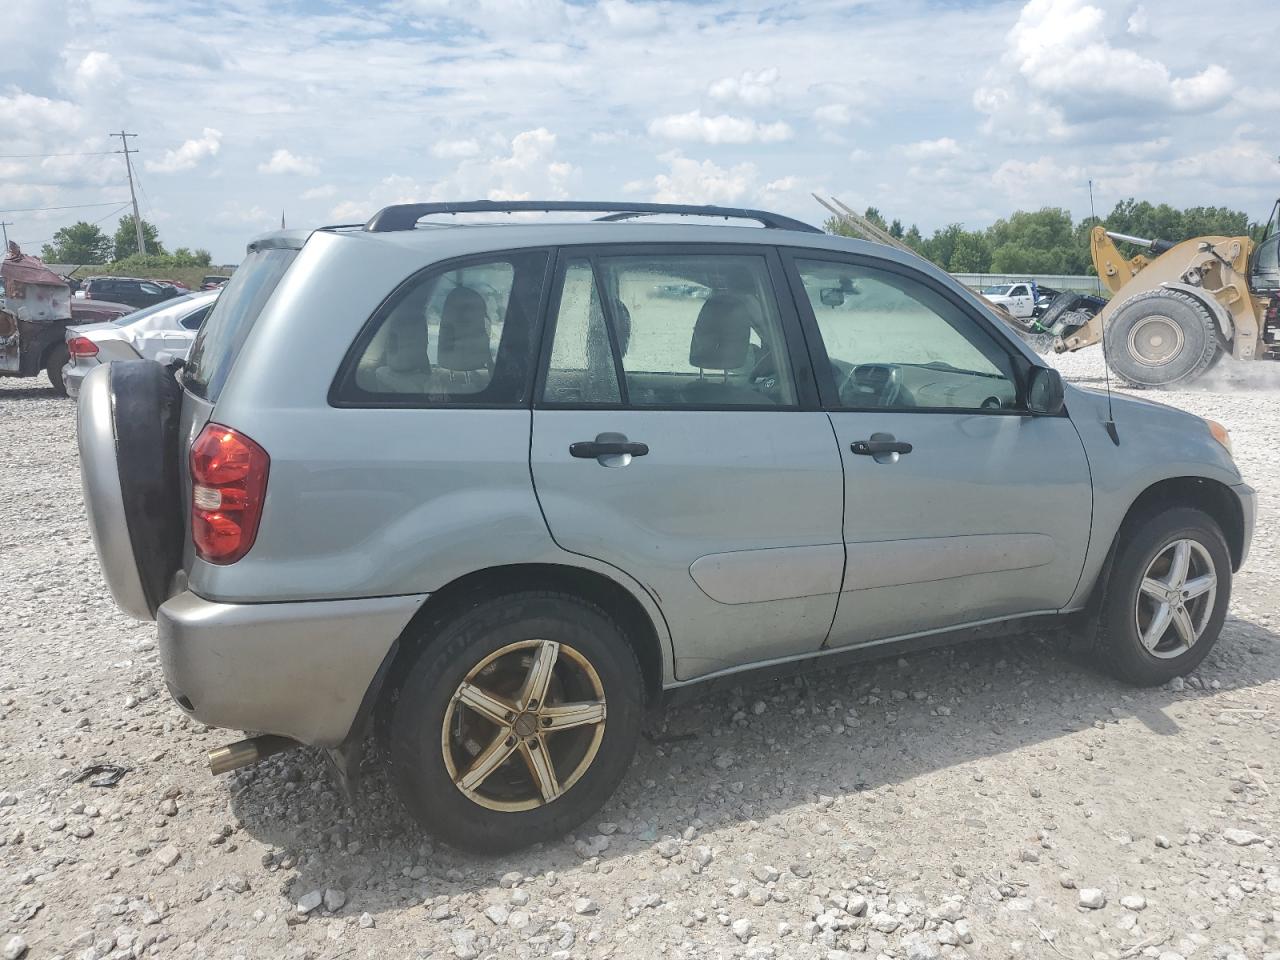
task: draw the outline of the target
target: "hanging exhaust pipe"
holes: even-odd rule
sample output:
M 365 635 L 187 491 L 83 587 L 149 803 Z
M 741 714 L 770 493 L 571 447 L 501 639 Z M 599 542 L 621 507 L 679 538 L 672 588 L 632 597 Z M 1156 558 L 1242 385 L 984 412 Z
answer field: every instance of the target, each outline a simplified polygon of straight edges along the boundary
M 301 744 L 290 738 L 273 735 L 263 735 L 239 741 L 208 752 L 209 767 L 214 777 L 245 766 L 257 763 L 273 755 L 299 747 Z

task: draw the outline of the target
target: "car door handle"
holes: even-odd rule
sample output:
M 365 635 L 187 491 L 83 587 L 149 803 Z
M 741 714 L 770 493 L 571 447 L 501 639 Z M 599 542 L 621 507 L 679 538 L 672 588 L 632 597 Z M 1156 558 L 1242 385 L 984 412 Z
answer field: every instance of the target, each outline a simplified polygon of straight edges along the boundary
M 853 454 L 867 456 L 876 456 L 886 454 L 907 454 L 913 451 L 912 443 L 890 439 L 877 438 L 852 442 L 850 448 Z
M 640 442 L 631 442 L 622 434 L 602 434 L 592 441 L 581 441 L 572 443 L 569 448 L 570 456 L 580 459 L 596 459 L 604 457 L 626 455 L 633 457 L 645 456 L 650 452 L 647 444 Z

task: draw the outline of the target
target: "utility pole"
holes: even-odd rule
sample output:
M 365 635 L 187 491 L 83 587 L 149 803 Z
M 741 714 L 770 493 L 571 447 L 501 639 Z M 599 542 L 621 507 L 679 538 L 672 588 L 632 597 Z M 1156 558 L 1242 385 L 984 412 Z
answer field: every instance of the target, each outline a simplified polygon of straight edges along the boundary
M 130 150 L 127 143 L 127 138 L 136 137 L 137 134 L 122 132 L 110 134 L 109 136 L 120 136 L 123 150 L 115 152 L 124 154 L 135 223 L 138 250 L 140 254 L 146 255 L 145 238 L 137 201 L 131 167 L 130 154 L 139 152 L 135 150 Z

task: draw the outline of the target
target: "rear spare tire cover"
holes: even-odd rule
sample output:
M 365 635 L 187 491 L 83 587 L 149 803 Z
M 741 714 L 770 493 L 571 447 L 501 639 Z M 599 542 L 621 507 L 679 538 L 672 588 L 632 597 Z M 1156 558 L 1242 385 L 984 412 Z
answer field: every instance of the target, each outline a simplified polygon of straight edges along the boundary
M 181 564 L 183 530 L 178 453 L 178 429 L 182 392 L 173 375 L 161 364 L 148 360 L 112 362 L 91 372 L 84 380 L 78 408 L 78 427 L 83 489 L 93 537 L 107 583 L 120 608 L 137 619 L 153 619 L 160 604 L 167 598 L 169 580 Z

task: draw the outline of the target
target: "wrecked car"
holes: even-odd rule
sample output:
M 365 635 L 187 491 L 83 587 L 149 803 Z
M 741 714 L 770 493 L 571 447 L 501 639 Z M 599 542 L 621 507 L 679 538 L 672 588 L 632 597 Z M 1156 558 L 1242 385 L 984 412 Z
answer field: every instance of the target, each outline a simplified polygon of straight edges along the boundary
M 132 311 L 127 305 L 95 300 L 79 300 L 73 308 L 70 288 L 63 278 L 47 268 L 38 258 L 23 254 L 17 244 L 11 241 L 6 256 L 0 263 L 0 376 L 33 377 L 44 371 L 58 394 L 66 396 L 61 370 L 69 358 L 65 342 L 65 331 L 70 324 L 112 320 Z

